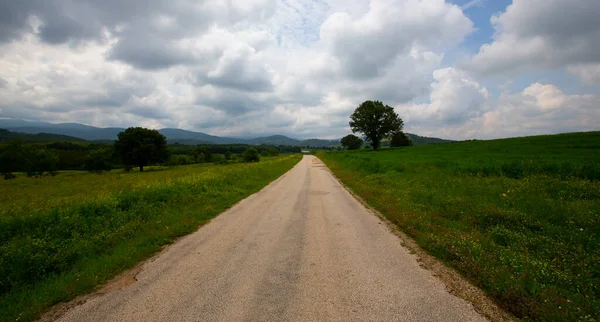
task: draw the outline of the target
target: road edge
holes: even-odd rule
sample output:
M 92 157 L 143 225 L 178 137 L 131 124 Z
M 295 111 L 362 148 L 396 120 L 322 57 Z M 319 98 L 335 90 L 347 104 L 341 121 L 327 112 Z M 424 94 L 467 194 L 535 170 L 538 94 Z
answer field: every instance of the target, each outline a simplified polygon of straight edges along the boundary
M 151 256 L 139 262 L 132 267 L 123 271 L 111 279 L 102 284 L 97 285 L 96 289 L 92 290 L 85 294 L 80 295 L 68 301 L 58 303 L 52 306 L 46 311 L 42 313 L 36 321 L 41 322 L 53 322 L 58 320 L 70 310 L 87 302 L 97 297 L 105 295 L 111 292 L 125 288 L 137 282 L 137 275 L 143 271 L 145 265 L 152 262 L 169 250 L 172 246 L 180 241 L 184 238 L 196 233 L 213 220 L 222 215 L 245 200 L 254 196 L 260 193 L 265 189 L 279 181 L 291 171 L 298 166 L 303 159 L 303 157 L 287 171 L 264 186 L 253 194 L 249 195 L 233 204 L 220 213 L 198 226 L 196 230 L 187 234 L 178 237 L 170 243 L 163 245 L 161 249 Z
M 416 241 L 403 232 L 399 227 L 389 220 L 381 213 L 370 205 L 337 177 L 321 159 L 315 156 L 324 165 L 327 170 L 343 188 L 347 191 L 373 215 L 385 223 L 390 232 L 399 238 L 402 246 L 406 248 L 415 256 L 417 261 L 422 268 L 432 272 L 432 275 L 442 282 L 449 293 L 470 303 L 476 311 L 492 321 L 520 321 L 517 318 L 503 309 L 486 293 L 454 269 L 445 265 L 442 261 L 431 255 L 418 245 Z

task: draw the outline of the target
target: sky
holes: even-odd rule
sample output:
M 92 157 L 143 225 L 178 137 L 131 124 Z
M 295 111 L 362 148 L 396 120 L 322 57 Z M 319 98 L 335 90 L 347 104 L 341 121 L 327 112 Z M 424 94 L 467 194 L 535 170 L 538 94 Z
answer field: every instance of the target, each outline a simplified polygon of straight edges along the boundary
M 0 0 L 0 117 L 55 123 L 74 122 L 103 127 L 179 128 L 224 136 L 256 136 L 280 134 L 296 138 L 338 138 L 350 133 L 349 116 L 364 100 L 378 100 L 394 108 L 411 134 L 454 139 L 484 139 L 580 131 L 600 130 L 600 1 L 596 0 L 253 0 L 26 0 Z

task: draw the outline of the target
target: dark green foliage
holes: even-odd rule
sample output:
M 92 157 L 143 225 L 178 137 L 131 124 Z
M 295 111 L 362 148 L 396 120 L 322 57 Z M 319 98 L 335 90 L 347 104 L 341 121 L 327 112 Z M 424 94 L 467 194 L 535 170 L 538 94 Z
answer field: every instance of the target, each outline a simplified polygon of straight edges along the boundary
M 403 130 L 403 120 L 397 115 L 392 107 L 385 105 L 379 101 L 365 101 L 357 108 L 351 116 L 350 126 L 353 133 L 362 133 L 365 137 L 369 139 L 374 150 L 378 149 L 383 138 L 389 137 L 392 133 Z
M 354 150 L 359 149 L 361 148 L 363 144 L 363 140 L 360 138 L 352 134 L 349 134 L 341 139 L 341 145 L 345 148 L 349 150 Z
M 50 175 L 54 176 L 58 170 L 57 163 L 58 165 L 58 158 L 56 154 L 51 151 L 44 149 L 40 149 L 31 152 L 30 167 L 27 171 L 27 175 L 30 177 L 36 176 L 39 177 L 45 173 L 49 173 Z
M 2 150 L 0 150 L 0 174 L 2 174 L 5 179 L 12 179 L 15 177 L 12 172 L 16 172 L 27 171 L 30 167 L 30 157 L 23 144 L 22 140 L 16 140 L 11 142 Z
M 12 142 L 0 149 L 0 173 L 7 179 L 14 178 L 12 172 L 25 172 L 28 177 L 40 177 L 46 173 L 51 175 L 55 175 L 57 170 L 58 158 L 54 152 L 42 147 L 38 147 L 27 145 L 21 140 L 10 141 Z
M 484 141 L 474 141 L 437 145 L 418 146 L 408 149 L 390 149 L 379 152 L 333 152 L 321 155 L 322 159 L 341 180 L 434 255 L 456 268 L 490 294 L 504 307 L 519 317 L 532 320 L 553 321 L 593 320 L 598 317 L 598 300 L 600 293 L 600 213 L 600 132 L 590 132 Z
M 113 158 L 112 151 L 108 149 L 102 149 L 100 150 L 95 150 L 90 152 L 86 158 L 85 162 L 84 167 L 87 171 L 95 173 L 100 173 L 112 170 L 113 166 L 112 162 Z
M 226 164 L 228 163 L 224 155 L 222 154 L 213 154 L 212 157 L 212 162 L 216 164 Z
M 196 163 L 211 162 L 212 155 L 209 151 L 207 147 L 203 146 L 196 146 L 191 153 Z
M 268 151 L 263 149 L 260 153 L 261 156 L 265 157 L 269 156 L 269 155 Z
M 247 163 L 252 162 L 259 162 L 260 160 L 259 154 L 257 150 L 254 148 L 248 148 L 243 152 L 242 157 L 243 161 Z
M 392 134 L 390 144 L 391 147 L 393 147 L 412 146 L 413 144 L 409 136 L 405 134 L 405 133 L 401 131 L 397 131 Z
M 275 147 L 269 147 L 267 150 L 269 156 L 275 156 L 279 155 L 279 150 Z
M 117 152 L 121 157 L 124 164 L 128 165 L 139 166 L 141 172 L 145 166 L 154 163 L 160 163 L 168 160 L 169 156 L 169 152 L 167 145 L 166 137 L 155 130 L 147 129 L 139 127 L 132 127 L 118 134 L 118 138 L 115 142 L 115 148 Z

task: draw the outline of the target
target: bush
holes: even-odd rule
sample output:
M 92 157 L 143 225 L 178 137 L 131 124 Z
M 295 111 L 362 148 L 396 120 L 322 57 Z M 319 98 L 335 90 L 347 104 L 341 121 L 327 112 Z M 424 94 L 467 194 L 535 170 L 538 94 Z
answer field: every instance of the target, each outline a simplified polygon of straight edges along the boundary
M 349 150 L 353 150 L 360 149 L 363 144 L 363 140 L 356 136 L 352 134 L 349 134 L 341 139 L 341 142 L 342 146 Z
M 277 156 L 279 155 L 279 151 L 278 149 L 274 147 L 269 147 L 267 151 L 270 156 Z
M 243 161 L 247 163 L 250 162 L 259 162 L 260 160 L 259 154 L 257 150 L 254 148 L 248 148 L 243 152 L 242 157 Z
M 411 146 L 413 145 L 412 141 L 404 132 L 400 131 L 399 131 L 392 134 L 391 139 L 390 146 L 392 147 Z

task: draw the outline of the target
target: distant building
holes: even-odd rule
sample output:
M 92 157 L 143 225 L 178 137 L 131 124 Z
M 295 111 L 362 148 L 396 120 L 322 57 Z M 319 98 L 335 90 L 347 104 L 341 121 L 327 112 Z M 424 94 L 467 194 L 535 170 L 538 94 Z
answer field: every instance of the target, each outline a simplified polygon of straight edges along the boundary
M 312 152 L 309 150 L 301 150 L 301 153 L 305 154 L 309 154 Z

